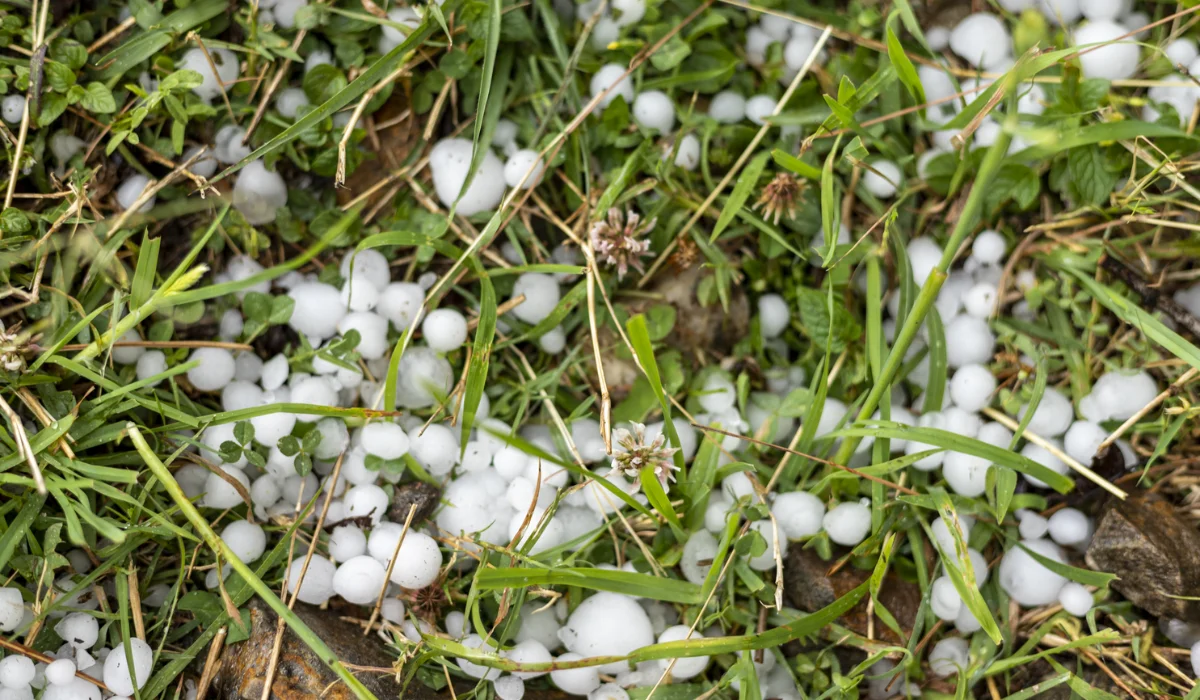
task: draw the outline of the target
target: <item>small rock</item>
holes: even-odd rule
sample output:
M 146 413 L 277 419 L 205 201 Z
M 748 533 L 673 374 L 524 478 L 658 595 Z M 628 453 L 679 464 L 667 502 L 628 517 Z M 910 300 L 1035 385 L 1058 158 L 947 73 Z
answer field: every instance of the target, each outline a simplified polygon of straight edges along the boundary
M 1114 574 L 1120 578 L 1111 585 L 1134 604 L 1153 614 L 1200 623 L 1200 601 L 1176 599 L 1170 596 L 1200 596 L 1200 535 L 1192 525 L 1177 515 L 1169 503 L 1158 498 L 1134 495 L 1123 501 L 1114 501 L 1101 516 L 1086 553 L 1087 564 L 1094 569 Z
M 440 489 L 428 483 L 418 481 L 396 486 L 390 505 L 387 511 L 387 517 L 391 522 L 403 523 L 407 519 L 410 508 L 415 504 L 416 508 L 412 521 L 413 528 L 429 517 L 438 506 L 441 495 Z
M 826 574 L 833 563 L 824 561 L 814 553 L 794 546 L 788 552 L 784 578 L 785 596 L 792 606 L 807 612 L 814 612 L 829 605 L 870 578 L 870 572 L 857 570 L 847 564 L 830 577 Z M 881 584 L 879 600 L 906 633 L 913 628 L 921 599 L 920 587 L 889 573 Z M 868 626 L 867 606 L 869 598 L 865 597 L 838 622 L 861 635 L 866 635 Z M 891 643 L 904 643 L 877 615 L 873 624 L 876 638 Z

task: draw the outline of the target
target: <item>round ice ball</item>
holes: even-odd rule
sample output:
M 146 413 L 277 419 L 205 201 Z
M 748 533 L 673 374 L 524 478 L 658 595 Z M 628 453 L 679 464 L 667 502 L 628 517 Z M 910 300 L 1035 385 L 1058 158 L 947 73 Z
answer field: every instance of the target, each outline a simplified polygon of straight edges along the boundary
M 648 90 L 638 94 L 633 103 L 632 114 L 635 121 L 644 128 L 654 130 L 664 134 L 669 133 L 675 125 L 675 106 L 673 100 L 664 92 L 657 90 Z
M 474 147 L 470 140 L 459 138 L 447 138 L 438 142 L 430 152 L 429 161 L 434 187 L 439 199 L 444 206 L 450 207 L 457 201 L 457 213 L 467 216 L 495 208 L 500 204 L 505 188 L 504 166 L 494 152 L 487 150 L 469 186 L 463 191 L 469 171 Z
M 639 648 L 653 644 L 656 640 L 651 623 L 644 609 L 631 597 L 615 593 L 601 591 L 584 600 L 571 614 L 558 634 L 568 650 L 586 657 L 614 655 L 625 655 Z M 615 662 L 596 667 L 597 672 L 618 673 L 627 665 L 623 662 Z
M 205 50 L 197 47 L 187 50 L 176 64 L 176 68 L 191 70 L 199 73 L 202 79 L 201 84 L 193 88 L 194 93 L 207 101 L 217 97 L 223 92 L 223 86 L 237 79 L 240 69 L 237 57 L 233 52 L 222 48 L 208 48 L 207 56 Z
M 603 65 L 593 76 L 589 85 L 593 99 L 612 87 L 614 88 L 598 102 L 601 108 L 606 107 L 620 95 L 628 104 L 633 102 L 635 93 L 632 81 L 630 76 L 624 76 L 626 66 L 615 63 Z
M 823 519 L 823 525 L 833 543 L 852 547 L 860 543 L 869 534 L 871 527 L 871 516 L 869 508 L 860 502 L 852 501 L 839 504 L 827 512 Z
M 528 149 L 520 149 L 510 155 L 504 166 L 504 179 L 507 185 L 514 188 L 519 187 L 526 190 L 535 188 L 542 180 L 545 168 L 545 163 L 536 150 Z
M 1005 554 L 1001 561 L 999 569 L 999 580 L 1001 586 L 1011 598 L 1021 605 L 1028 607 L 1047 605 L 1057 600 L 1059 592 L 1068 579 L 1045 567 L 1019 546 L 1012 546 Z M 1057 545 L 1047 540 L 1023 540 L 1022 545 L 1044 557 L 1062 564 L 1067 564 L 1065 555 Z
M 103 681 L 114 694 L 132 696 L 136 690 L 141 689 L 149 679 L 152 670 L 154 654 L 153 649 L 144 641 L 136 637 L 130 637 L 109 653 L 105 660 L 103 668 Z M 128 657 L 132 657 L 133 663 L 131 668 Z
M 1075 29 L 1074 34 L 1075 45 L 1081 47 L 1091 44 L 1102 44 L 1098 46 L 1083 49 L 1079 57 L 1082 72 L 1085 77 L 1112 80 L 1126 79 L 1136 75 L 1139 58 L 1139 48 L 1132 37 L 1121 41 L 1116 40 L 1129 32 L 1125 27 L 1111 20 L 1092 20 Z
M 986 69 L 1000 65 L 1008 59 L 1011 53 L 1011 40 L 1007 27 L 1002 19 L 990 13 L 979 12 L 967 16 L 952 30 L 949 44 L 952 51 L 976 67 Z

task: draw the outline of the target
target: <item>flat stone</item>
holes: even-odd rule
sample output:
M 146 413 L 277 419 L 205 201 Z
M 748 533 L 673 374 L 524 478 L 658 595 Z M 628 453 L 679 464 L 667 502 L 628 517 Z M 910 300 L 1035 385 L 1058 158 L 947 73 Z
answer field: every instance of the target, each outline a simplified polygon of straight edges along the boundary
M 1200 602 L 1175 598 L 1170 596 L 1200 596 L 1200 535 L 1192 524 L 1181 518 L 1167 502 L 1156 497 L 1135 495 L 1123 501 L 1112 501 L 1100 517 L 1096 530 L 1086 552 L 1087 563 L 1092 569 L 1114 574 L 1119 577 L 1111 586 L 1135 605 L 1153 614 L 1200 623 Z
M 793 546 L 788 553 L 784 579 L 785 597 L 793 607 L 808 612 L 814 612 L 829 605 L 867 580 L 871 574 L 846 565 L 831 576 L 827 574 L 833 563 L 824 561 L 812 551 Z M 921 594 L 918 586 L 889 573 L 882 582 L 878 601 L 889 611 L 906 634 L 913 629 L 921 600 Z M 857 605 L 839 619 L 838 623 L 863 636 L 867 635 L 869 618 L 867 612 L 869 597 L 864 597 Z M 904 643 L 876 614 L 873 624 L 875 638 L 890 643 Z

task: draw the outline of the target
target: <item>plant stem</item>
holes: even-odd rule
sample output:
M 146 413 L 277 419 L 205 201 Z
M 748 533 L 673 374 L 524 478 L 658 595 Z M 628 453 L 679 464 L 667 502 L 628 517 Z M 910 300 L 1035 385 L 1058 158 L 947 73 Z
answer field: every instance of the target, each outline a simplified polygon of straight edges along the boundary
M 975 182 L 940 260 L 925 282 L 912 309 L 898 333 L 881 372 L 864 401 L 856 421 L 863 421 L 871 418 L 904 361 L 905 355 L 930 309 L 936 301 L 941 288 L 949 274 L 949 269 L 959 249 L 971 233 L 980 214 L 989 185 L 1001 165 L 1011 140 L 1010 130 L 1015 126 L 1015 119 L 1010 116 L 996 141 L 985 156 Z M 832 462 L 847 463 L 862 438 L 857 436 L 845 438 Z

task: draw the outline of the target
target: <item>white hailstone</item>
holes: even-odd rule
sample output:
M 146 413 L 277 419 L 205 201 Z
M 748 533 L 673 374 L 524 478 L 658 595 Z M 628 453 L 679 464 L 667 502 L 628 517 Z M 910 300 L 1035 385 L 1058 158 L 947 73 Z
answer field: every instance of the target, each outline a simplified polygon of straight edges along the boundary
M 129 210 L 150 185 L 150 178 L 140 174 L 133 174 L 123 181 L 116 191 L 116 203 L 121 210 Z M 139 213 L 149 211 L 155 203 L 157 196 L 151 196 L 138 208 Z
M 64 131 L 60 131 L 52 135 L 49 142 L 51 151 L 57 161 L 64 165 L 83 149 L 85 142 L 78 137 Z M 194 147 L 185 153 L 183 160 L 190 158 L 199 147 Z M 0 101 L 0 109 L 3 109 L 3 101 Z M 25 97 L 21 96 L 23 106 Z
M 269 170 L 260 159 L 246 164 L 240 172 L 234 187 L 232 202 L 234 207 L 240 212 L 251 225 L 262 225 L 275 221 L 277 210 L 287 205 L 287 184 L 279 173 Z
M 751 523 L 751 528 L 759 533 L 766 542 L 766 548 L 763 553 L 750 559 L 748 563 L 752 569 L 759 571 L 766 571 L 775 568 L 777 555 L 781 561 L 786 555 L 788 547 L 787 535 L 768 518 Z M 778 531 L 779 537 L 775 536 Z
M 457 462 L 460 444 L 453 431 L 443 425 L 433 424 L 409 434 L 411 455 L 433 475 L 440 476 L 449 473 Z
M 549 672 L 551 680 L 563 691 L 573 695 L 584 696 L 596 689 L 600 686 L 599 672 L 596 667 L 583 667 L 579 668 L 567 668 Z M 556 657 L 555 661 L 560 664 L 583 659 L 585 655 L 569 652 Z
M 1171 42 L 1164 50 L 1165 55 L 1172 65 L 1181 66 L 1188 66 L 1198 58 L 1200 58 L 1200 51 L 1195 40 L 1186 37 L 1182 37 Z
M 978 412 L 991 402 L 991 396 L 997 387 L 996 379 L 987 368 L 979 364 L 966 364 L 955 370 L 950 382 L 950 396 L 955 406 L 969 412 Z
M 932 583 L 930 595 L 930 608 L 938 618 L 944 620 L 955 620 L 961 612 L 963 601 L 949 576 L 941 576 Z
M 927 237 L 918 237 L 910 241 L 905 249 L 909 258 L 915 283 L 921 287 L 929 275 L 939 262 L 942 256 L 942 250 L 933 240 Z
M 606 683 L 591 692 L 587 694 L 587 700 L 629 700 L 630 696 L 621 686 L 615 683 Z
M 434 583 L 437 579 L 442 562 L 442 555 L 435 540 L 421 532 L 408 531 L 397 555 L 390 580 L 401 587 L 412 590 L 418 590 Z M 392 546 L 388 551 L 385 559 L 382 563 L 386 566 L 391 560 L 395 545 L 393 540 Z
M 337 567 L 332 579 L 332 586 L 335 593 L 352 604 L 365 605 L 375 602 L 386 583 L 387 576 L 383 565 L 372 557 L 365 555 L 359 555 L 348 560 Z
M 20 590 L 14 587 L 0 587 L 0 631 L 8 632 L 16 629 L 21 623 L 25 610 Z
M 752 97 L 747 100 L 745 106 L 745 116 L 754 123 L 761 126 L 766 123 L 767 119 L 773 115 L 778 105 L 778 101 L 768 95 L 760 94 Z
M 396 403 L 398 407 L 409 408 L 422 408 L 430 406 L 449 395 L 454 381 L 453 371 L 448 361 L 431 348 L 423 347 L 409 347 L 401 358 L 398 371 L 399 379 L 397 386 Z
M 1108 431 L 1097 424 L 1089 421 L 1075 421 L 1067 431 L 1063 438 L 1064 450 L 1071 457 L 1084 464 L 1090 464 L 1100 445 L 1108 437 Z
M 529 638 L 516 643 L 514 647 L 505 654 L 509 660 L 522 664 L 549 663 L 554 660 L 547 646 L 537 639 Z M 543 676 L 547 672 L 513 672 L 513 676 L 522 680 L 526 680 Z
M 510 187 L 528 190 L 535 188 L 541 183 L 545 169 L 545 163 L 536 150 L 529 149 L 520 149 L 511 154 L 504 165 L 504 181 Z
M 995 307 L 995 303 L 998 296 L 997 287 L 989 282 L 981 282 L 970 287 L 962 298 L 964 308 L 967 314 L 974 317 L 984 319 L 990 316 Z
M 1200 677 L 1200 640 L 1191 646 L 1190 651 L 1190 659 L 1194 676 Z
M 492 146 L 498 149 L 503 150 L 515 145 L 518 134 L 518 126 L 512 121 L 508 119 L 499 119 L 494 128 L 492 138 Z
M 692 534 L 684 546 L 681 557 L 680 564 L 681 570 L 685 578 L 691 583 L 699 585 L 705 580 L 711 568 L 711 563 L 718 550 L 717 540 L 707 530 L 701 530 Z M 701 564 L 702 560 L 708 563 Z
M 969 664 L 969 644 L 967 640 L 962 638 L 946 638 L 935 644 L 929 655 L 929 663 L 931 671 L 936 675 L 943 677 L 955 675 L 961 670 L 965 670 Z
M 773 15 L 765 14 L 759 19 L 759 27 L 775 42 L 785 42 L 791 34 L 791 28 L 793 23 L 790 19 Z M 800 35 L 807 35 L 805 32 Z
M 301 108 L 310 105 L 309 101 L 303 89 L 299 88 L 288 88 L 280 92 L 276 100 L 276 108 L 279 113 L 286 118 L 290 119 L 294 119 Z
M 985 69 L 997 67 L 1009 59 L 1011 51 L 1011 38 L 1003 20 L 995 15 L 983 12 L 969 15 L 958 23 L 951 33 L 949 44 L 952 51 L 974 66 Z
M 664 134 L 671 132 L 675 124 L 675 106 L 673 100 L 664 92 L 657 90 L 648 90 L 638 94 L 632 105 L 632 116 L 639 125 L 647 129 L 656 130 Z
M 873 196 L 884 199 L 893 197 L 902 181 L 902 173 L 900 169 L 893 161 L 879 159 L 871 162 L 868 168 L 864 170 L 862 180 L 863 185 Z
M 1103 44 L 1085 50 L 1078 56 L 1084 77 L 1111 80 L 1126 79 L 1132 77 L 1136 72 L 1139 59 L 1139 48 L 1132 38 L 1116 41 L 1128 32 L 1126 28 L 1116 22 L 1108 20 L 1092 20 L 1074 30 L 1075 45 L 1080 47 L 1091 44 Z
M 783 54 L 785 64 L 790 71 L 795 72 L 801 70 L 816 46 L 816 37 L 806 34 L 801 34 L 793 37 L 785 43 Z M 814 61 L 822 61 L 822 55 L 818 54 Z
M 1186 124 L 1194 110 L 1198 92 L 1194 85 L 1190 84 L 1190 76 L 1179 73 L 1173 73 L 1163 78 L 1165 82 L 1175 83 L 1177 85 L 1156 85 L 1148 89 L 1146 97 L 1150 102 L 1168 104 L 1176 111 L 1179 117 Z M 1159 116 L 1159 111 L 1151 105 L 1145 105 L 1142 117 L 1149 121 L 1157 120 Z M 1189 67 L 1188 74 L 1194 73 Z M 1180 87 L 1179 83 L 1185 84 Z
M 280 27 L 287 29 L 295 28 L 297 12 L 308 4 L 308 0 L 278 0 L 271 9 L 274 15 L 276 24 Z
M 394 624 L 402 624 L 405 620 L 405 607 L 404 602 L 396 598 L 385 598 L 380 609 L 380 614 L 383 619 Z M 456 612 L 451 612 L 447 617 L 448 620 Z
M 591 46 L 600 53 L 608 49 L 609 45 L 618 40 L 620 36 L 621 28 L 615 20 L 610 15 L 604 15 L 599 18 L 593 28 L 591 39 Z
M 553 276 L 540 273 L 525 273 L 519 276 L 514 286 L 512 294 L 514 299 L 524 294 L 525 300 L 512 309 L 511 314 L 523 322 L 534 325 L 547 318 L 558 304 L 560 297 L 560 292 L 558 283 Z
M 267 508 L 277 503 L 280 499 L 282 494 L 278 481 L 268 475 L 257 478 L 253 483 L 250 490 L 251 501 L 256 506 Z
M 698 400 L 704 411 L 714 414 L 725 412 L 733 408 L 736 402 L 736 389 L 732 381 L 724 374 L 720 372 L 713 372 L 705 380 Z
M 369 516 L 373 525 L 378 525 L 383 517 L 390 502 L 386 493 L 383 489 L 373 484 L 361 484 L 348 489 L 343 498 L 346 509 L 346 518 L 357 518 Z
M 187 371 L 188 380 L 197 390 L 209 392 L 222 390 L 233 378 L 235 371 L 235 363 L 232 353 L 224 348 L 202 347 L 194 350 L 188 361 L 199 361 L 198 365 Z
M 256 385 L 249 382 L 234 379 L 222 389 L 222 406 L 225 411 L 233 411 L 256 407 L 262 404 L 263 390 Z
M 1027 510 L 1022 510 L 1017 513 L 1019 520 L 1018 531 L 1022 539 L 1028 540 L 1041 538 L 1048 532 L 1049 526 L 1048 520 L 1035 512 Z
M 290 402 L 300 404 L 322 407 L 332 407 L 338 404 L 337 390 L 332 380 L 321 376 L 301 378 L 291 389 Z M 318 420 L 320 416 L 309 414 L 297 414 L 296 419 L 301 422 L 313 422 Z
M 1007 449 L 1012 440 L 1013 434 L 1009 429 L 999 423 L 989 422 L 980 426 L 975 438 L 987 444 Z
M 1076 617 L 1084 617 L 1093 608 L 1093 595 L 1084 586 L 1076 582 L 1069 581 L 1063 585 L 1058 594 L 1058 601 L 1066 612 Z
M 701 674 L 709 664 L 710 656 L 700 656 L 696 657 L 683 657 L 675 659 L 661 659 L 657 662 L 664 673 L 669 669 L 673 680 L 688 680 Z M 693 632 L 689 626 L 680 624 L 669 627 L 660 633 L 657 640 L 659 644 L 694 639 L 704 639 L 704 634 L 697 630 Z
M 315 474 L 311 473 L 303 476 L 296 474 L 288 477 L 281 483 L 281 494 L 283 505 L 294 504 L 305 504 L 315 495 L 319 485 Z
M 1070 468 L 1060 459 L 1048 450 L 1032 443 L 1028 443 L 1021 449 L 1020 454 L 1056 473 L 1066 475 Z M 1048 484 L 1035 477 L 1024 475 L 1025 480 L 1036 488 L 1046 488 Z
M 1038 9 L 1053 23 L 1068 26 L 1076 22 L 1082 14 L 1082 5 L 1085 4 L 1085 0 L 1037 0 Z M 1102 5 L 1113 2 L 1113 0 L 1086 0 L 1086 3 L 1095 2 Z
M 255 561 L 265 552 L 267 542 L 265 530 L 259 525 L 245 520 L 233 521 L 224 528 L 221 534 L 221 538 L 228 547 L 242 562 L 247 563 Z
M 760 328 L 763 338 L 778 338 L 786 329 L 790 321 L 790 310 L 784 298 L 777 294 L 766 294 L 759 298 L 758 305 Z
M 700 161 L 701 147 L 699 139 L 693 134 L 690 133 L 685 135 L 679 140 L 674 161 L 674 165 L 688 171 L 693 171 L 698 165 Z
M 967 315 L 959 315 L 947 322 L 945 329 L 945 338 L 954 340 L 946 344 L 947 364 L 952 368 L 958 368 L 971 363 L 982 364 L 991 359 L 995 344 L 995 336 L 985 319 Z
M 803 491 L 794 491 L 778 495 L 770 508 L 782 532 L 790 539 L 798 539 L 815 535 L 820 531 L 825 513 L 825 504 L 813 494 Z
M 560 326 L 549 331 L 538 338 L 538 343 L 542 350 L 547 353 L 552 355 L 561 353 L 565 348 L 567 339 L 565 333 Z
M 193 88 L 193 92 L 204 100 L 208 101 L 222 94 L 222 84 L 229 84 L 238 78 L 240 69 L 237 57 L 233 52 L 225 49 L 209 47 L 207 56 L 202 48 L 194 48 L 187 50 L 176 64 L 176 68 L 191 70 L 200 74 L 202 78 L 201 84 Z M 210 65 L 209 55 L 213 61 Z M 216 71 L 212 70 L 215 65 Z
M 346 313 L 346 308 L 341 299 L 341 292 L 334 286 L 317 282 L 305 282 L 295 286 L 287 292 L 294 302 L 293 312 L 288 324 L 298 333 L 323 340 L 337 333 L 338 325 Z
M 990 461 L 984 458 L 959 452 L 950 451 L 946 454 L 942 467 L 943 476 L 953 491 L 961 496 L 974 497 L 982 495 L 986 489 L 987 474 L 991 467 Z
M 259 357 L 252 352 L 235 352 L 235 380 L 250 382 L 257 382 L 260 380 L 264 363 Z
M 611 63 L 603 66 L 592 76 L 590 83 L 590 92 L 593 98 L 598 96 L 613 87 L 611 91 L 599 101 L 599 106 L 605 108 L 620 95 L 627 103 L 633 103 L 635 94 L 633 84 L 630 76 L 622 77 L 627 69 L 623 64 Z
M 50 662 L 46 667 L 44 672 L 45 678 L 51 685 L 61 686 L 71 684 L 75 678 L 75 674 L 77 669 L 75 662 L 67 657 Z
M 20 94 L 13 94 L 5 97 L 0 103 L 0 116 L 7 122 L 11 124 L 18 124 L 22 121 L 24 113 L 26 101 L 25 96 Z
M 241 334 L 244 328 L 244 320 L 240 311 L 236 309 L 228 309 L 221 317 L 219 322 L 218 333 L 219 338 L 224 341 L 233 341 Z
M 869 508 L 859 501 L 842 502 L 829 510 L 823 517 L 822 524 L 829 536 L 830 540 L 837 544 L 852 547 L 863 541 L 869 533 L 871 528 L 871 514 Z
M 1156 382 L 1146 371 L 1139 371 L 1132 373 L 1121 371 L 1111 371 L 1100 377 L 1093 386 L 1092 392 L 1080 402 L 1080 410 L 1090 421 L 1097 422 L 1110 420 L 1123 421 L 1131 417 L 1153 400 L 1159 392 Z
M 933 521 L 931 528 L 935 541 L 941 552 L 953 557 L 956 551 L 956 542 L 944 519 L 940 517 Z M 966 515 L 958 515 L 956 526 L 962 536 L 964 543 L 969 537 L 969 533 L 975 522 L 973 517 Z
M 361 280 L 367 282 L 378 290 L 383 290 L 390 282 L 390 271 L 389 264 L 385 256 L 376 249 L 366 249 L 359 251 L 349 252 L 343 257 L 339 265 L 339 273 L 344 280 Z
M 558 632 L 561 626 L 555 609 L 543 607 L 542 603 L 537 603 L 530 601 L 523 605 L 517 618 L 520 622 L 520 626 L 514 637 L 514 642 L 522 643 L 529 640 L 535 640 L 547 649 L 553 650 L 561 646 L 561 641 L 558 637 Z
M 405 282 L 390 283 L 382 288 L 375 311 L 385 316 L 400 332 L 406 330 L 412 322 L 424 301 L 425 293 L 419 285 Z
M 289 593 L 296 591 L 298 585 L 299 591 L 296 597 L 302 602 L 314 605 L 321 605 L 328 601 L 334 594 L 333 583 L 336 567 L 329 559 L 319 555 L 314 555 L 308 562 L 307 570 L 304 569 L 306 558 L 302 556 L 295 558 L 289 567 L 286 575 L 287 589 Z M 305 577 L 300 578 L 302 570 Z
M 7 689 L 18 690 L 26 688 L 33 680 L 36 674 L 34 663 L 29 658 L 19 655 L 11 655 L 0 661 L 0 686 Z
M 1047 386 L 1033 415 L 1028 424 L 1028 429 L 1041 437 L 1056 437 L 1062 435 L 1070 426 L 1074 419 L 1074 412 L 1070 400 L 1058 390 Z M 1029 404 L 1024 404 L 1018 412 L 1018 417 L 1023 420 Z M 948 332 L 946 337 L 951 337 Z
M 111 352 L 111 356 L 115 364 L 127 365 L 136 363 L 140 357 L 147 352 L 146 348 L 137 346 L 117 346 L 113 345 Z M 142 340 L 141 336 L 135 329 L 131 329 L 118 338 L 116 342 L 137 342 Z
M 1014 546 L 1007 550 L 1001 561 L 999 569 L 999 579 L 1001 587 L 1019 604 L 1026 607 L 1035 607 L 1049 604 L 1057 600 L 1058 594 L 1067 579 L 1045 567 L 1019 546 Z M 1057 545 L 1047 540 L 1023 540 L 1022 544 L 1030 550 L 1044 557 L 1062 564 L 1067 563 L 1065 555 Z
M 725 90 L 716 94 L 711 100 L 708 113 L 711 118 L 720 123 L 730 124 L 739 122 L 745 118 L 746 112 L 746 99 L 738 92 L 731 90 Z
M 524 681 L 515 674 L 513 675 L 503 676 L 494 680 L 493 685 L 495 695 L 498 700 L 522 700 L 525 690 Z
M 221 127 L 214 136 L 213 155 L 218 162 L 226 164 L 236 164 L 251 153 L 250 147 L 244 144 L 245 130 L 234 124 L 228 124 Z
M 1092 525 L 1090 519 L 1082 512 L 1073 508 L 1065 508 L 1058 511 L 1051 516 L 1048 523 L 1050 537 L 1056 543 L 1063 546 L 1076 547 L 1086 544 L 1092 534 Z
M 387 340 L 388 320 L 384 317 L 373 312 L 361 311 L 347 313 L 338 323 L 337 330 L 344 337 L 351 329 L 359 332 L 360 340 L 355 350 L 365 359 L 369 360 L 380 359 L 389 348 Z
M 378 288 L 364 277 L 352 277 L 345 282 L 340 292 L 340 298 L 348 310 L 354 312 L 367 312 L 375 308 L 378 303 L 380 295 Z
M 762 65 L 765 61 L 765 54 L 770 45 L 777 42 L 761 27 L 756 25 L 749 28 L 745 34 L 747 59 L 750 64 L 757 67 Z
M 565 647 L 569 650 L 587 657 L 628 654 L 637 649 L 654 644 L 655 638 L 651 622 L 644 609 L 631 597 L 615 593 L 601 591 L 584 600 L 571 614 L 558 634 Z M 625 662 L 615 662 L 595 667 L 597 671 L 608 673 L 618 673 L 626 668 Z
M 422 325 L 422 331 L 425 340 L 429 347 L 439 352 L 450 352 L 459 348 L 466 343 L 468 333 L 467 322 L 461 312 L 451 308 L 441 308 L 430 312 L 426 317 Z
M 917 70 L 919 79 L 924 90 L 927 100 L 932 101 L 942 100 L 955 95 L 958 91 L 951 77 L 944 68 L 928 65 L 922 65 Z
M 951 34 L 950 29 L 940 26 L 936 26 L 926 30 L 926 39 L 930 47 L 933 51 L 940 52 L 948 48 Z
M 125 640 L 106 657 L 103 669 L 103 681 L 114 694 L 132 696 L 135 692 L 143 687 L 149 679 L 153 668 L 154 650 L 145 642 L 135 636 Z M 133 660 L 132 669 L 129 664 L 129 657 Z
M 470 140 L 458 138 L 447 138 L 438 142 L 430 152 L 429 161 L 434 187 L 440 201 L 448 207 L 458 202 L 457 213 L 467 216 L 495 208 L 503 197 L 505 185 L 504 166 L 495 153 L 488 148 L 467 190 L 463 193 L 463 186 L 466 181 L 471 164 L 473 145 Z
M 56 634 L 74 649 L 92 649 L 99 637 L 99 621 L 94 617 L 86 613 L 78 612 L 66 615 L 55 625 L 54 630 Z
M 402 427 L 396 423 L 386 422 L 372 422 L 363 427 L 361 434 L 361 444 L 366 453 L 374 455 L 386 460 L 398 459 L 408 452 L 410 444 L 409 437 Z
M 330 558 L 336 562 L 345 562 L 364 554 L 367 549 L 367 538 L 359 527 L 353 524 L 337 526 L 330 535 L 328 546 Z

